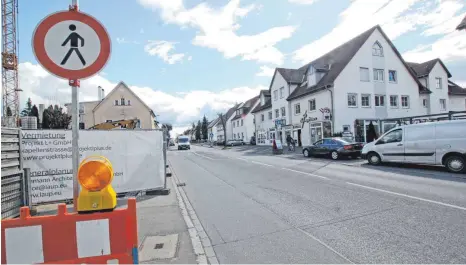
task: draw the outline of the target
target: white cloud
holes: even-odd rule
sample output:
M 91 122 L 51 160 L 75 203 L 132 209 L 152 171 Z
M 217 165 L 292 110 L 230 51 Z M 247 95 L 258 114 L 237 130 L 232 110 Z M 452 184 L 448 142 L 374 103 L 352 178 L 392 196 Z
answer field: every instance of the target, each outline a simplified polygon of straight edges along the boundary
M 145 45 L 144 49 L 149 55 L 153 56 L 157 56 L 159 57 L 169 64 L 174 64 L 181 61 L 184 58 L 185 54 L 181 53 L 172 53 L 175 48 L 175 46 L 176 42 L 160 41 L 155 41 L 149 40 L 147 44 Z
M 291 37 L 296 28 L 292 26 L 275 27 L 254 35 L 238 35 L 236 31 L 241 27 L 237 22 L 238 18 L 244 17 L 253 10 L 258 9 L 257 5 L 248 5 L 240 8 L 240 0 L 232 0 L 220 9 L 214 9 L 205 3 L 199 4 L 190 9 L 185 7 L 182 0 L 175 0 L 171 1 L 161 0 L 138 0 L 142 5 L 160 11 L 161 18 L 166 22 L 179 25 L 182 27 L 192 27 L 199 30 L 193 41 L 193 44 L 204 47 L 215 49 L 224 54 L 226 58 L 240 57 L 245 60 L 254 60 L 277 64 L 283 63 L 283 55 L 279 50 L 274 47 L 278 42 Z
M 436 58 L 440 58 L 444 61 L 464 60 L 466 57 L 466 38 L 464 32 L 457 31 L 448 34 L 435 41 L 434 43 L 426 45 L 421 45 L 413 49 L 403 53 L 403 58 L 408 61 L 417 62 L 424 62 Z
M 190 61 L 192 60 L 192 56 L 188 56 L 187 60 Z
M 116 39 L 117 43 L 122 44 L 141 44 L 137 41 L 127 40 L 128 39 L 117 37 Z
M 272 77 L 275 71 L 275 68 L 270 67 L 266 66 L 260 66 L 260 72 L 257 73 L 256 76 L 259 76 Z
M 261 89 L 267 89 L 263 86 L 251 87 L 239 87 L 221 90 L 223 91 L 213 92 L 201 89 L 178 93 L 169 94 L 157 89 L 146 87 L 132 86 L 128 84 L 135 93 L 160 116 L 158 117 L 159 121 L 172 123 L 174 127 L 187 126 L 194 121 L 196 121 L 204 115 L 209 118 L 214 118 L 218 112 L 222 112 L 231 107 L 237 102 L 242 102 L 253 97 L 258 95 Z M 63 105 L 71 101 L 71 90 L 66 80 L 59 79 L 47 73 L 41 66 L 27 62 L 20 64 L 20 83 L 23 90 L 20 95 L 21 108 L 23 108 L 28 97 L 31 97 L 33 104 L 59 104 Z M 111 81 L 99 75 L 81 81 L 81 85 L 79 89 L 79 95 L 80 101 L 88 101 L 97 100 L 97 87 L 100 86 L 105 89 L 105 93 L 108 94 L 115 87 L 119 80 Z
M 423 36 L 445 35 L 430 44 L 413 49 L 405 54 L 411 60 L 424 61 L 437 57 L 447 60 L 454 60 L 465 56 L 466 38 L 454 30 L 456 26 L 464 15 L 457 14 L 464 5 L 461 0 L 450 0 L 446 1 L 432 0 L 427 1 L 415 0 L 360 0 L 351 2 L 350 6 L 340 14 L 340 22 L 332 31 L 321 38 L 296 50 L 294 54 L 293 59 L 302 63 L 306 63 L 322 55 L 375 25 L 380 24 L 387 35 L 392 40 L 408 32 L 421 28 Z M 415 8 L 415 4 L 421 4 Z
M 309 5 L 314 3 L 318 1 L 319 0 L 288 0 L 290 3 L 301 4 Z
M 287 20 L 290 20 L 292 16 L 292 13 L 290 12 L 288 12 L 287 16 Z
M 466 89 L 466 80 L 456 80 L 458 81 L 455 81 L 453 82 L 461 87 Z

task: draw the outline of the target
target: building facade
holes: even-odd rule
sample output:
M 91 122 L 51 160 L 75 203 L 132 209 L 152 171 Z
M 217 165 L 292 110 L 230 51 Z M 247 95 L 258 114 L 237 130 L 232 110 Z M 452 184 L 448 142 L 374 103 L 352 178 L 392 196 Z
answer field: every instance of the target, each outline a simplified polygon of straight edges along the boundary
M 102 98 L 96 101 L 84 102 L 80 102 L 80 129 L 89 129 L 96 125 L 107 122 L 113 122 L 121 120 L 139 120 L 141 130 L 142 129 L 155 129 L 155 114 L 144 101 L 137 96 L 124 82 L 120 82 L 105 98 L 102 91 L 98 93 Z M 71 104 L 65 104 L 69 113 L 71 113 Z
M 234 117 L 230 120 L 232 128 L 232 140 L 242 140 L 246 142 L 249 142 L 252 136 L 255 136 L 255 120 L 254 115 L 250 112 L 259 104 L 259 96 L 250 99 L 245 102 L 240 104 L 235 111 Z
M 298 69 L 276 68 L 268 93 L 270 93 L 270 104 L 264 101 L 253 111 L 256 117 L 256 132 L 259 138 L 266 138 L 260 144 L 271 144 L 271 139 L 278 139 L 284 142 L 287 135 L 291 135 L 299 145 L 309 145 L 325 137 L 340 135 L 358 141 L 367 142 L 367 132 L 371 123 L 377 132 L 382 133 L 396 126 L 396 121 L 383 121 L 389 119 L 430 114 L 445 113 L 452 110 L 466 110 L 466 90 L 447 80 L 452 76 L 439 58 L 423 63 L 406 63 L 397 49 L 379 26 L 375 26 L 324 55 Z M 268 92 L 261 92 L 261 100 Z

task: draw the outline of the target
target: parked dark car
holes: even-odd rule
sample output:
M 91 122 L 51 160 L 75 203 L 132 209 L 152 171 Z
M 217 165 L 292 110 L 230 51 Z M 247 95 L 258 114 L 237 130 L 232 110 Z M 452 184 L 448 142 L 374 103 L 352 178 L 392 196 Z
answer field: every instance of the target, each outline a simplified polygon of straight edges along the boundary
M 356 142 L 350 142 L 342 138 L 325 138 L 316 142 L 312 145 L 308 147 L 303 148 L 303 154 L 305 157 L 316 156 L 330 156 L 333 160 L 337 160 L 341 157 L 348 157 L 353 158 L 360 157 L 362 148 L 364 144 Z
M 250 140 L 250 144 L 252 145 L 256 145 L 256 141 L 255 136 L 252 136 Z

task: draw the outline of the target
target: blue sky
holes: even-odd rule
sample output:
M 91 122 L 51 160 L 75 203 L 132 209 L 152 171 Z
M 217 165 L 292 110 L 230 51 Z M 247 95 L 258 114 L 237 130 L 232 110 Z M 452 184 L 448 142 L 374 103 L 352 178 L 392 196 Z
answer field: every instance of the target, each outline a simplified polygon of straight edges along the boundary
M 337 46 L 376 24 L 380 24 L 407 61 L 425 61 L 438 57 L 444 60 L 454 79 L 466 87 L 466 32 L 455 31 L 456 26 L 466 14 L 466 3 L 460 0 L 355 0 L 265 0 L 261 1 L 243 0 L 211 0 L 207 1 L 191 0 L 80 0 L 80 9 L 101 21 L 109 32 L 112 42 L 112 54 L 109 62 L 101 74 L 83 81 L 80 96 L 81 100 L 92 100 L 97 96 L 96 87 L 101 85 L 109 92 L 118 81 L 123 80 L 160 115 L 160 120 L 173 123 L 177 127 L 184 127 L 204 114 L 211 117 L 236 102 L 244 101 L 269 85 L 271 73 L 275 67 L 298 67 Z M 38 22 L 48 14 L 67 8 L 68 1 L 58 0 L 37 1 L 20 0 L 19 14 L 20 66 L 21 85 L 25 91 L 22 95 L 22 101 L 29 96 L 37 103 L 57 101 L 63 103 L 69 99 L 69 90 L 65 82 L 47 74 L 37 64 L 30 45 L 33 31 Z

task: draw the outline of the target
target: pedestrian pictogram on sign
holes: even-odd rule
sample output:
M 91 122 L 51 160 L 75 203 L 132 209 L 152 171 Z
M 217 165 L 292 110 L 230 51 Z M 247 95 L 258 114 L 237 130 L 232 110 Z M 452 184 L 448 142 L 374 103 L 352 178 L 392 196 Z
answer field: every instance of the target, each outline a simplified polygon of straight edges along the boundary
M 69 28 L 72 32 L 66 39 L 63 43 L 62 46 L 66 46 L 66 45 L 69 41 L 71 46 L 68 52 L 65 56 L 61 63 L 61 65 L 65 65 L 69 58 L 72 52 L 75 51 L 81 62 L 82 62 L 83 66 L 87 64 L 79 51 L 78 46 L 78 41 L 81 41 L 81 47 L 85 46 L 84 45 L 84 38 L 81 37 L 78 33 L 74 32 L 76 29 L 76 27 L 74 24 L 70 24 Z
M 110 40 L 106 30 L 96 19 L 84 13 L 71 10 L 55 13 L 42 20 L 38 25 L 33 36 L 33 47 L 34 53 L 39 63 L 49 72 L 59 77 L 71 80 L 74 80 L 87 78 L 97 73 L 104 67 L 110 56 L 111 46 Z

